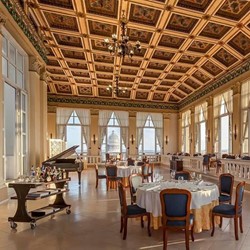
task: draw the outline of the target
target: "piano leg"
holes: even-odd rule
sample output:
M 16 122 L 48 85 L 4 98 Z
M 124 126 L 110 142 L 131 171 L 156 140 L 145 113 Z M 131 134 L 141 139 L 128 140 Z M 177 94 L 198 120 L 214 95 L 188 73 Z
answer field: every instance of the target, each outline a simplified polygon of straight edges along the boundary
M 77 171 L 78 175 L 78 184 L 81 185 L 81 171 Z

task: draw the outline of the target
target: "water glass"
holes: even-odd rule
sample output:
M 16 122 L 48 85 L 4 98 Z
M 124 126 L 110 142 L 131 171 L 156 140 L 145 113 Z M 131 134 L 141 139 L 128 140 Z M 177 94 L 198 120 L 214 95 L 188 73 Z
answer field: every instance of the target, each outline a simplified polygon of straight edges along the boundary
M 184 179 L 184 177 L 183 176 L 179 176 L 178 179 L 178 183 L 183 183 Z
M 174 180 L 175 178 L 175 171 L 171 171 L 170 174 L 171 180 Z
M 191 172 L 191 175 L 190 173 L 192 180 L 195 180 L 196 174 L 195 172 Z

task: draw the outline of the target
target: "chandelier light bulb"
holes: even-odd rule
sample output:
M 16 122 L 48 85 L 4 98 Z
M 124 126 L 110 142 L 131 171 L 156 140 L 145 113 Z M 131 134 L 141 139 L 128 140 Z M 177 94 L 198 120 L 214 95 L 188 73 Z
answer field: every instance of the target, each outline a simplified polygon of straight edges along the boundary
M 109 43 L 109 39 L 107 38 L 105 38 L 104 41 L 105 44 L 108 44 Z
M 112 38 L 115 42 L 117 39 L 117 34 L 112 34 Z

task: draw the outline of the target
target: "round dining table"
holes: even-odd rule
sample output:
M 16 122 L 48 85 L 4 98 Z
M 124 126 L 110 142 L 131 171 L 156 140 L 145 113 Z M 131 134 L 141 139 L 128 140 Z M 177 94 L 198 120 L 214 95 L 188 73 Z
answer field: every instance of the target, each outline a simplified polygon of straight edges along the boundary
M 122 182 L 125 187 L 128 187 L 129 186 L 129 182 L 128 178 L 131 174 L 136 173 L 140 173 L 141 171 L 141 166 L 117 166 L 117 175 L 118 177 L 122 177 Z
M 152 217 L 152 224 L 154 229 L 158 229 L 161 225 L 162 207 L 161 209 L 160 194 L 161 190 L 166 189 L 176 188 L 190 190 L 192 198 L 190 207 L 191 211 L 194 215 L 194 232 L 200 232 L 203 230 L 207 230 L 211 229 L 211 211 L 214 206 L 218 204 L 219 190 L 217 185 L 209 182 L 199 181 L 179 181 L 173 180 L 171 181 L 167 181 L 148 183 L 143 183 L 137 190 L 136 195 L 136 199 L 137 205 L 141 207 L 146 209 L 146 211 L 151 213 Z M 218 220 L 215 221 L 218 223 Z

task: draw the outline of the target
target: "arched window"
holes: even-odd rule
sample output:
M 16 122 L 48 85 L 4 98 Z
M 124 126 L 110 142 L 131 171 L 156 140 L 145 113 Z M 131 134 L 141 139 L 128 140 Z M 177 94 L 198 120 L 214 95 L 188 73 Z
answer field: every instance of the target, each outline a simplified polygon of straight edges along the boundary
M 195 107 L 195 149 L 196 153 L 198 153 L 205 154 L 207 149 L 206 148 L 206 130 L 207 112 L 207 102 L 203 103 L 202 104 Z
M 217 153 L 222 154 L 226 153 L 228 154 L 232 152 L 232 113 L 233 109 L 232 104 L 232 90 L 230 90 L 214 98 L 214 131 L 215 135 L 214 152 Z
M 156 114 L 154 113 L 150 114 L 139 112 L 137 114 L 137 142 L 138 154 L 140 155 L 144 153 L 147 154 L 152 154 L 161 153 L 162 143 L 162 131 L 163 125 L 162 114 Z
M 66 142 L 66 146 L 67 148 L 71 147 L 75 145 L 79 145 L 79 146 L 76 150 L 77 153 L 82 154 L 88 154 L 89 142 L 90 135 L 89 137 L 90 115 L 90 111 L 85 109 L 79 109 L 61 108 L 57 108 L 57 138 L 62 140 Z
M 120 111 L 114 111 L 116 112 L 108 111 L 99 111 L 99 130 L 100 128 L 99 135 L 100 139 L 99 144 L 101 155 L 102 160 L 105 160 L 107 152 L 110 156 L 115 158 L 120 157 L 125 160 L 127 155 L 128 139 L 128 112 Z

